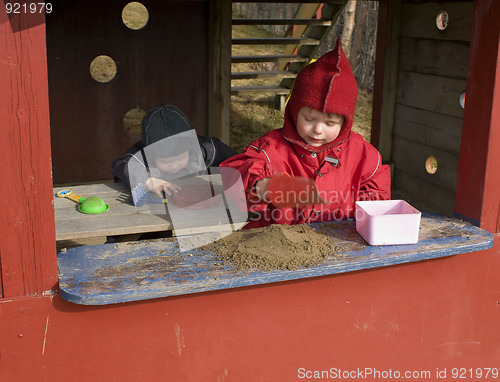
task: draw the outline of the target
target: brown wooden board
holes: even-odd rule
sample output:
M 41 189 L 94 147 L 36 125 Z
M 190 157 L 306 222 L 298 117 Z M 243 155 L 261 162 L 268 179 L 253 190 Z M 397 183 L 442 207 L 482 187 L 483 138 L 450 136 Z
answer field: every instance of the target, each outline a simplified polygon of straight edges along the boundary
M 82 197 L 97 196 L 102 198 L 108 205 L 123 204 L 123 203 L 132 205 L 132 199 L 130 191 L 121 183 L 99 183 L 95 184 L 87 184 L 83 185 L 58 187 L 54 189 L 54 209 L 56 212 L 60 209 L 68 208 L 69 203 L 76 204 L 65 198 L 55 197 L 55 194 L 62 189 L 69 189 L 74 193 Z
M 230 138 L 230 95 L 231 49 L 231 30 L 232 2 L 229 0 L 214 0 L 210 1 L 209 44 L 208 85 L 209 83 L 208 104 L 208 134 L 219 138 L 224 142 L 229 144 Z
M 437 2 L 415 3 L 404 3 L 402 7 L 401 20 L 401 28 L 400 35 L 404 36 L 435 39 L 450 40 L 470 41 L 473 11 L 473 1 L 467 2 Z M 441 11 L 446 11 L 449 16 L 448 27 L 443 30 L 439 30 L 436 25 L 436 18 Z
M 401 16 L 401 0 L 389 2 L 380 2 L 379 6 L 378 23 L 378 34 L 376 50 L 375 72 L 373 102 L 372 126 L 371 143 L 379 149 L 384 162 L 388 162 L 392 161 L 392 150 L 393 122 L 396 96 L 398 66 L 399 44 L 400 39 L 399 35 Z
M 469 50 L 469 46 L 468 42 L 460 41 L 453 41 L 426 39 L 418 39 L 402 37 L 400 41 L 399 66 L 400 70 L 440 76 L 448 78 L 463 79 L 467 79 L 467 69 Z
M 131 193 L 122 183 L 100 183 L 54 188 L 54 212 L 57 241 L 77 241 L 90 238 L 100 238 L 108 236 L 137 234 L 149 232 L 168 231 L 175 229 L 174 235 L 185 234 L 195 232 L 211 232 L 225 224 L 229 224 L 229 219 L 220 219 L 220 200 L 217 204 L 208 203 L 203 207 L 191 208 L 187 206 L 179 206 L 179 200 L 167 195 L 168 206 L 164 205 L 161 200 L 148 203 L 140 207 L 135 207 L 132 202 Z M 65 197 L 58 197 L 57 193 L 68 188 L 75 194 L 81 197 L 99 196 L 110 208 L 105 212 L 100 214 L 84 214 L 78 210 L 78 203 Z M 217 195 L 223 191 L 221 178 L 214 175 L 203 175 L 193 178 L 178 179 L 176 184 L 189 186 L 196 184 L 206 184 L 207 180 Z M 231 211 L 224 207 L 224 217 L 229 216 Z M 237 222 L 233 221 L 236 228 Z
M 207 134 L 208 116 L 207 94 L 208 88 L 208 2 L 151 0 L 146 3 L 150 19 L 144 28 L 137 30 L 130 29 L 122 22 L 121 13 L 127 2 L 89 0 L 81 1 L 58 0 L 53 2 L 53 12 L 48 15 L 46 23 L 49 83 L 53 172 L 54 183 L 63 183 L 112 179 L 111 168 L 112 161 L 123 154 L 129 146 L 140 139 L 140 135 L 129 135 L 123 127 L 123 116 L 130 110 L 138 107 L 146 111 L 160 102 L 176 105 L 186 113 L 197 133 Z M 99 55 L 108 55 L 116 61 L 117 75 L 107 83 L 99 83 L 91 77 L 89 67 L 92 60 Z
M 416 73 L 400 71 L 398 75 L 398 85 L 396 101 L 397 103 L 421 109 L 451 116 L 462 118 L 463 114 L 463 110 L 460 105 L 460 95 L 466 88 L 466 81 L 446 78 L 442 77 Z
M 396 169 L 393 186 L 398 190 L 398 197 L 402 198 L 408 201 L 415 207 L 420 210 L 429 211 L 433 211 L 448 216 L 452 216 L 455 200 L 455 193 L 445 189 L 436 184 L 402 170 Z
M 395 168 L 403 170 L 413 175 L 450 191 L 455 191 L 456 187 L 457 172 L 458 166 L 458 156 L 423 145 L 397 137 L 395 137 L 393 143 L 393 153 Z M 436 173 L 430 175 L 426 170 L 426 159 L 431 155 L 436 158 L 438 167 Z
M 402 105 L 396 105 L 394 125 L 394 135 L 419 144 L 425 145 L 431 148 L 441 150 L 453 154 L 458 155 L 460 150 L 462 119 Z
M 165 215 L 165 209 L 160 205 L 155 207 L 161 208 L 161 214 L 152 213 L 147 205 L 137 209 L 132 202 L 130 192 L 120 183 L 116 184 L 92 184 L 70 187 L 59 187 L 54 189 L 54 212 L 56 231 L 56 240 L 78 240 L 86 238 L 103 237 L 116 235 L 139 234 L 137 233 L 164 231 L 172 229 L 172 225 Z M 65 188 L 69 188 L 76 194 L 82 197 L 98 196 L 109 206 L 109 210 L 101 214 L 96 215 L 80 213 L 77 209 L 78 203 L 66 198 L 56 196 L 57 192 Z
M 381 48 L 381 55 L 377 57 L 378 83 L 375 88 L 374 105 L 374 143 L 379 144 L 384 160 L 393 162 L 395 170 L 393 184 L 396 191 L 403 191 L 417 201 L 424 202 L 435 210 L 449 215 L 453 213 L 454 193 L 456 189 L 458 155 L 460 151 L 463 110 L 460 104 L 460 94 L 466 90 L 468 72 L 469 44 L 471 37 L 473 10 L 473 1 L 438 1 L 434 2 L 420 1 L 391 1 L 387 7 L 381 2 L 382 14 L 379 18 L 379 26 L 382 32 L 378 41 L 377 51 Z M 425 161 L 432 154 L 438 160 L 438 172 L 432 175 L 426 172 Z M 447 28 L 439 31 L 435 21 L 441 11 L 447 11 L 449 18 Z M 397 68 L 388 72 L 382 58 Z M 390 83 L 391 75 L 398 78 Z

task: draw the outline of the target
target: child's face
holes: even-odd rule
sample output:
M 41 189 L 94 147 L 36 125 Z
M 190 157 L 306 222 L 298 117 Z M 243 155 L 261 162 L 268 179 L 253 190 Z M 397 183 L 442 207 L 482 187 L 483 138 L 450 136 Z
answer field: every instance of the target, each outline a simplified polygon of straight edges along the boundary
M 300 137 L 309 145 L 314 147 L 318 147 L 331 142 L 336 139 L 339 134 L 345 119 L 342 115 L 336 114 L 326 114 L 309 107 L 302 107 L 299 111 L 297 119 L 297 131 Z
M 187 166 L 189 158 L 189 154 L 186 150 L 186 152 L 176 156 L 160 158 L 155 158 L 155 165 L 160 171 L 164 173 L 175 174 L 177 173 Z

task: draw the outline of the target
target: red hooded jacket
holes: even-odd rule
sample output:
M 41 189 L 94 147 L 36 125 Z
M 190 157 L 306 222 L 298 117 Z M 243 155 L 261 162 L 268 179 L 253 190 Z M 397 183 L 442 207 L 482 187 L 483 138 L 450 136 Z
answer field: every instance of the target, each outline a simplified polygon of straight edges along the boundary
M 248 203 L 249 211 L 254 212 L 246 228 L 253 228 L 276 224 L 299 224 L 309 222 L 354 218 L 354 202 L 359 200 L 390 199 L 390 166 L 382 165 L 381 156 L 378 151 L 358 134 L 351 131 L 357 96 L 357 84 L 347 59 L 341 48 L 340 38 L 334 50 L 327 53 L 313 63 L 301 70 L 296 79 L 293 90 L 285 110 L 284 128 L 270 131 L 247 146 L 243 152 L 223 162 L 220 166 L 236 168 L 241 174 L 247 195 L 251 195 L 256 182 L 277 173 L 286 173 L 292 176 L 300 176 L 315 179 L 320 195 L 331 203 L 304 207 L 278 208 L 261 200 L 254 202 L 250 196 Z M 311 147 L 300 137 L 296 129 L 297 114 L 304 105 L 324 113 L 336 113 L 344 116 L 344 123 L 337 138 L 333 141 L 319 147 Z

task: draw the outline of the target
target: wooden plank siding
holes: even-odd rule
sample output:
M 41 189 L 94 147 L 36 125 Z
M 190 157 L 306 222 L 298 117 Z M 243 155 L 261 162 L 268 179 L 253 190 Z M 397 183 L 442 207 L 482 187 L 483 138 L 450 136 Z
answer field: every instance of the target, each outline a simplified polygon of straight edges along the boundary
M 445 40 L 470 41 L 473 5 L 473 1 L 438 1 L 436 2 L 423 2 L 419 3 L 411 2 L 403 2 L 401 17 L 401 31 L 400 35 L 415 38 Z M 449 16 L 448 28 L 440 31 L 436 26 L 436 18 L 441 11 L 446 11 Z
M 401 5 L 401 0 L 396 0 L 392 1 L 379 1 L 375 70 L 373 101 L 372 126 L 371 143 L 379 149 L 384 163 L 390 163 L 391 161 L 395 106 L 395 101 L 397 81 L 397 71 L 399 48 L 399 40 Z
M 469 47 L 469 43 L 464 41 L 435 40 L 429 39 L 421 39 L 406 37 L 401 37 L 400 53 L 399 58 L 399 69 L 403 71 L 407 71 L 458 79 L 462 79 L 466 78 L 467 74 Z
M 231 30 L 232 2 L 229 0 L 214 0 L 210 2 L 209 16 L 210 20 L 209 24 L 209 28 L 208 51 L 209 49 L 208 70 L 208 135 L 220 138 L 225 143 L 229 144 L 230 136 L 230 107 L 231 99 L 230 95 L 231 87 Z
M 459 103 L 461 93 L 466 89 L 467 67 L 472 19 L 473 2 L 441 2 L 437 3 L 407 2 L 402 3 L 399 42 L 398 63 L 391 150 L 391 160 L 394 164 L 394 185 L 396 189 L 409 198 L 437 212 L 447 215 L 453 215 L 458 168 L 463 110 Z M 449 15 L 449 26 L 441 32 L 436 26 L 436 17 L 441 10 L 446 10 Z M 436 158 L 438 166 L 437 173 L 429 174 L 426 170 L 425 161 L 431 155 Z
M 46 55 L 45 46 L 45 28 L 43 14 L 19 14 L 10 20 L 5 12 L 0 12 L 0 95 L 0 114 L 2 121 L 0 132 L 0 150 L 2 157 L 0 164 L 0 197 L 2 213 L 0 215 L 0 263 L 1 297 L 7 298 L 26 295 L 39 294 L 54 287 L 57 282 L 57 272 L 50 152 L 50 134 Z
M 153 0 L 146 2 L 149 18 L 144 28 L 137 30 L 127 28 L 121 18 L 124 2 L 92 0 L 79 1 L 59 0 L 53 3 L 53 12 L 46 16 L 47 50 L 47 61 L 49 85 L 53 173 L 54 183 L 59 184 L 112 180 L 111 163 L 120 156 L 133 144 L 141 139 L 140 131 L 133 133 L 124 128 L 124 117 L 128 111 L 138 108 L 146 111 L 160 103 L 175 104 L 186 114 L 197 133 L 207 136 L 209 128 L 220 136 L 219 127 L 223 112 L 209 114 L 209 90 L 219 99 L 221 93 L 217 87 L 223 88 L 225 75 L 216 74 L 230 64 L 221 62 L 227 48 L 221 49 L 218 40 L 209 52 L 209 39 L 223 39 L 220 23 L 223 13 L 218 1 L 169 1 Z M 93 59 L 100 55 L 107 55 L 115 61 L 117 69 L 116 75 L 108 82 L 101 83 L 91 78 L 89 66 Z M 225 66 L 213 64 L 208 60 L 214 57 Z M 218 8 L 212 10 L 213 22 L 209 20 L 210 6 Z M 214 84 L 209 84 L 209 75 L 214 80 Z M 209 65 L 216 73 L 209 74 Z
M 396 103 L 420 109 L 461 118 L 463 114 L 463 110 L 460 106 L 459 99 L 460 93 L 466 89 L 466 80 L 458 80 L 439 76 L 435 76 L 411 72 L 400 71 L 398 74 L 398 82 L 399 84 L 396 95 Z
M 395 123 L 398 127 L 395 132 L 395 136 L 404 139 L 452 154 L 459 155 L 461 139 L 461 129 L 462 119 L 455 117 L 422 110 L 403 105 L 397 105 L 395 113 Z

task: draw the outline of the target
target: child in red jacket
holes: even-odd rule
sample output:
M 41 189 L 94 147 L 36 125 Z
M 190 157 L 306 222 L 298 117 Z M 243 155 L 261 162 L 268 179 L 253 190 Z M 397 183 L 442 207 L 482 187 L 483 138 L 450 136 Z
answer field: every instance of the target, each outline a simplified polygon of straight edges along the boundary
M 270 131 L 247 146 L 243 153 L 224 161 L 221 165 L 238 169 L 242 177 L 250 209 L 254 216 L 245 228 L 263 227 L 272 224 L 299 224 L 309 222 L 354 218 L 354 202 L 359 200 L 390 199 L 390 166 L 383 165 L 378 151 L 358 134 L 351 131 L 356 103 L 358 88 L 347 58 L 341 48 L 340 38 L 334 49 L 306 67 L 298 74 L 286 108 L 283 128 Z M 267 186 L 272 175 L 284 174 L 314 179 L 321 196 L 328 203 L 282 208 L 277 208 L 266 199 Z

